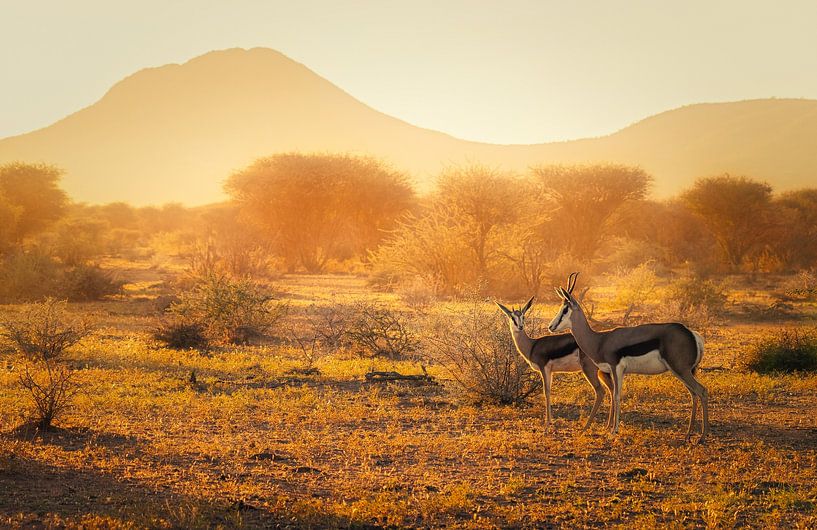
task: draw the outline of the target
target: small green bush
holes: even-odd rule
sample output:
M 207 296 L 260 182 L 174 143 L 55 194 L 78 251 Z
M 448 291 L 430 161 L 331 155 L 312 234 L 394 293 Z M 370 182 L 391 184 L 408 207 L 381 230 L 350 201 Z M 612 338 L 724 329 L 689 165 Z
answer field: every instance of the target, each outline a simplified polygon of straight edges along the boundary
M 817 372 L 817 330 L 786 329 L 773 336 L 767 338 L 755 345 L 747 359 L 746 365 L 750 370 L 760 373 Z

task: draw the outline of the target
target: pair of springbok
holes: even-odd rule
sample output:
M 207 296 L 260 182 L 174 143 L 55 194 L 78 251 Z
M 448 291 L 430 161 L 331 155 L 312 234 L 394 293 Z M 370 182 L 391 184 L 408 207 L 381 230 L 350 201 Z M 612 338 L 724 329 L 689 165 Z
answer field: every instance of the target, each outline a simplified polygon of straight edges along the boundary
M 682 381 L 692 396 L 692 410 L 686 440 L 690 440 L 695 424 L 697 407 L 700 400 L 703 417 L 700 442 L 704 442 L 709 431 L 707 390 L 694 376 L 703 354 L 703 338 L 680 323 L 646 324 L 598 332 L 591 328 L 580 304 L 572 294 L 578 273 L 573 273 L 568 277 L 567 288 L 556 288 L 563 303 L 548 327 L 551 333 L 569 329 L 571 333 L 545 336 L 534 339 L 528 336 L 524 328 L 526 314 L 533 302 L 533 296 L 521 309 L 510 309 L 496 302 L 508 318 L 512 337 L 518 351 L 533 369 L 541 374 L 546 402 L 546 429 L 552 425 L 550 394 L 553 372 L 582 372 L 595 391 L 595 400 L 584 429 L 589 427 L 604 398 L 604 387 L 611 391 L 611 404 L 607 424 L 611 434 L 617 434 L 620 417 L 621 390 L 625 374 L 630 373 L 655 375 L 669 371 Z

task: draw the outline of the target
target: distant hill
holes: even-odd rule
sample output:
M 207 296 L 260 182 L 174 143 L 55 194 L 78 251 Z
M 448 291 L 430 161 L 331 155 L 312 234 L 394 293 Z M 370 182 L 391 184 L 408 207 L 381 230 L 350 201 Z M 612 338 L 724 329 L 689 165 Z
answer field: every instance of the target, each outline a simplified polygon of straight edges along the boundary
M 43 129 L 0 140 L 0 164 L 13 160 L 40 161 L 56 164 L 67 171 L 63 186 L 74 199 L 89 202 L 129 201 L 137 205 L 178 201 L 192 206 L 224 199 L 221 186 L 226 176 L 257 158 L 283 151 L 348 151 L 375 155 L 410 173 L 422 190 L 427 188 L 444 165 L 475 161 L 522 171 L 534 164 L 609 161 L 640 165 L 656 177 L 655 193 L 661 197 L 677 192 L 699 176 L 729 171 L 765 179 L 781 190 L 817 184 L 817 100 L 764 100 L 692 105 L 653 116 L 606 137 L 531 145 L 497 145 L 465 141 L 437 131 L 420 128 L 372 109 L 302 65 L 271 49 L 213 51 L 184 63 L 141 70 L 114 85 L 99 101 Z

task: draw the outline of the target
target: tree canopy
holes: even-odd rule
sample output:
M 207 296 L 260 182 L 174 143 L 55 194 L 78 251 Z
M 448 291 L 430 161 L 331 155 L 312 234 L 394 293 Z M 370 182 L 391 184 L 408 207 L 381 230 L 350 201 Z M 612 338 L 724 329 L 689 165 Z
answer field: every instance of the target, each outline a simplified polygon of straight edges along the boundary
M 772 188 L 766 183 L 751 180 L 744 176 L 724 175 L 698 179 L 692 187 L 681 195 L 682 200 L 690 210 L 700 217 L 706 227 L 713 235 L 721 248 L 728 263 L 732 269 L 737 269 L 750 253 L 762 247 L 766 241 L 765 234 L 770 229 L 769 218 L 772 195 Z
M 266 227 L 291 271 L 299 265 L 310 272 L 321 272 L 329 259 L 338 258 L 373 247 L 382 237 L 384 231 L 393 228 L 397 219 L 414 205 L 414 193 L 405 176 L 376 159 L 342 154 L 317 154 L 285 153 L 261 159 L 230 177 L 225 185 L 226 190 L 244 211 Z
M 19 243 L 26 237 L 42 230 L 62 217 L 68 202 L 67 194 L 57 186 L 63 172 L 56 167 L 44 164 L 31 164 L 15 162 L 0 166 L 0 219 L 14 224 L 7 225 L 0 236 L 5 235 L 10 243 Z
M 601 242 L 609 236 L 618 219 L 616 215 L 629 202 L 644 199 L 653 178 L 640 168 L 613 164 L 602 165 L 544 166 L 533 168 L 533 172 L 543 187 L 545 195 L 552 199 L 553 219 L 549 229 L 555 230 L 564 237 L 568 250 L 574 257 L 590 261 L 598 250 Z

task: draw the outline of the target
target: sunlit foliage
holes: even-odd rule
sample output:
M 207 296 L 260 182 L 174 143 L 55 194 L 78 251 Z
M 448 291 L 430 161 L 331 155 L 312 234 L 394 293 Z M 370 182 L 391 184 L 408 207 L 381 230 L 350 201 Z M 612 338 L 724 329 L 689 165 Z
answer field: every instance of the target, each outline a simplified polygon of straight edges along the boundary
M 742 176 L 724 175 L 699 179 L 693 187 L 682 194 L 681 198 L 691 211 L 700 216 L 708 230 L 713 234 L 725 257 L 726 261 L 733 270 L 738 268 L 746 258 L 762 249 L 765 242 L 769 240 L 768 235 L 771 229 L 771 212 L 772 189 L 768 184 L 754 181 Z
M 59 168 L 43 164 L 29 164 L 16 162 L 0 166 L 0 212 L 5 210 L 5 214 L 0 213 L 7 220 L 14 220 L 13 228 L 9 230 L 13 242 L 20 242 L 26 237 L 40 231 L 61 217 L 68 202 L 68 196 L 57 185 L 63 173 Z
M 293 271 L 302 266 L 307 272 L 321 272 L 331 258 L 342 258 L 374 247 L 384 234 L 413 204 L 414 192 L 405 177 L 377 160 L 346 155 L 312 155 L 289 153 L 260 159 L 247 168 L 232 175 L 225 186 L 228 193 L 245 209 L 267 228 L 280 253 L 286 258 L 288 269 Z

